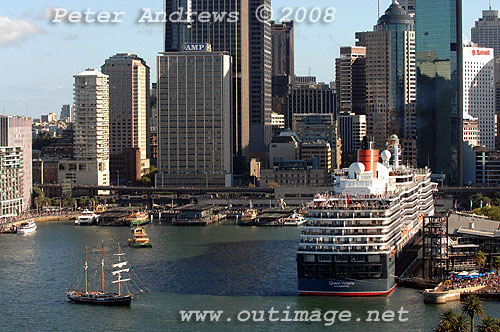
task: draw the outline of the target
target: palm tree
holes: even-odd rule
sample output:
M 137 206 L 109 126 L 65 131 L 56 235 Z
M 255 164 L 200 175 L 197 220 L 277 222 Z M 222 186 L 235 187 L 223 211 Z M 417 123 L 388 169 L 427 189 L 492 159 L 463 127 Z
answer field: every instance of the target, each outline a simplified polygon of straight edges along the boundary
M 500 257 L 496 257 L 496 258 L 493 262 L 493 267 L 495 268 L 496 272 L 497 276 L 498 275 L 500 268 Z
M 468 295 L 470 296 L 466 297 L 462 306 L 462 310 L 464 314 L 468 315 L 470 319 L 470 326 L 471 332 L 474 332 L 474 319 L 476 315 L 481 316 L 485 315 L 484 314 L 483 308 L 483 304 L 480 300 L 477 295 Z
M 482 319 L 481 323 L 478 327 L 478 332 L 500 332 L 500 326 L 499 321 L 490 316 L 487 316 Z
M 486 264 L 487 259 L 485 255 L 482 251 L 480 251 L 476 254 L 475 259 L 476 263 L 481 273 L 484 268 Z
M 464 315 L 461 314 L 456 316 L 452 324 L 452 327 L 451 332 L 468 332 L 468 331 L 470 327 L 473 332 L 474 328 L 470 323 L 469 323 Z
M 456 314 L 455 312 L 451 310 L 447 310 L 440 315 L 441 320 L 438 326 L 434 331 L 437 332 L 451 332 L 453 323 L 456 319 Z

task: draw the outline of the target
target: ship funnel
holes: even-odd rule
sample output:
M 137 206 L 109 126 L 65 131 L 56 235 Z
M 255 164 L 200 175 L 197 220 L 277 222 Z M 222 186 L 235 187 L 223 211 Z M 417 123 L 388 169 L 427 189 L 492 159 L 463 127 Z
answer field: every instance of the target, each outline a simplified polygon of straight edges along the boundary
M 379 160 L 379 150 L 374 149 L 374 143 L 365 136 L 362 143 L 362 149 L 358 151 L 358 161 L 364 165 L 365 171 L 369 172 L 370 171 L 372 172 L 374 179 L 377 175 L 377 164 Z

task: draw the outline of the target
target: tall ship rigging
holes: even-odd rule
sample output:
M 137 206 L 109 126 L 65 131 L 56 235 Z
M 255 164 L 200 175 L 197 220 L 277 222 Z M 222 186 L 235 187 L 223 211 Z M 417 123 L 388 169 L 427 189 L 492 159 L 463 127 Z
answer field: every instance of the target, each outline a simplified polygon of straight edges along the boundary
M 434 214 L 434 203 L 433 194 L 438 184 L 431 182 L 431 171 L 427 169 L 416 169 L 399 164 L 399 138 L 393 134 L 388 145 L 390 150 L 383 151 L 380 155 L 383 162 L 379 162 L 379 152 L 367 138 L 363 141 L 362 150 L 358 151 L 358 162 L 352 164 L 349 169 L 336 171 L 332 192 L 316 195 L 313 201 L 306 205 L 306 221 L 302 230 L 299 247 L 297 252 L 298 288 L 300 294 L 310 295 L 357 296 L 378 296 L 390 294 L 396 288 L 396 276 L 401 274 L 417 259 L 419 246 L 422 235 L 423 217 Z
M 129 291 L 125 292 L 122 283 L 130 282 L 133 279 L 127 278 L 122 278 L 122 274 L 129 273 L 131 269 L 127 261 L 122 261 L 122 257 L 126 254 L 121 252 L 120 245 L 115 255 L 118 261 L 110 266 L 113 268 L 111 275 L 114 279 L 111 283 L 116 285 L 116 292 L 105 292 L 105 274 L 104 247 L 102 244 L 101 249 L 102 254 L 101 263 L 101 287 L 100 291 L 95 291 L 89 290 L 88 283 L 88 251 L 86 247 L 85 252 L 84 277 L 84 289 L 81 290 L 72 288 L 67 291 L 67 296 L 70 301 L 80 304 L 88 304 L 110 306 L 130 306 L 132 299 L 137 295 L 144 292 L 143 290 L 139 288 L 140 292 L 136 293 L 132 293 Z

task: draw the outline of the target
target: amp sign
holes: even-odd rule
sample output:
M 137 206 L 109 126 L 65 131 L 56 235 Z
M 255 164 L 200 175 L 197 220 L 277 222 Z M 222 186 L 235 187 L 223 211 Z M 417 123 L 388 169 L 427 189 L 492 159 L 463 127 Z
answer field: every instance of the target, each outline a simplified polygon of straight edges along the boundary
M 188 52 L 193 52 L 191 51 L 200 52 L 210 52 L 211 50 L 211 46 L 210 44 L 202 43 L 185 43 L 184 46 L 183 51 Z

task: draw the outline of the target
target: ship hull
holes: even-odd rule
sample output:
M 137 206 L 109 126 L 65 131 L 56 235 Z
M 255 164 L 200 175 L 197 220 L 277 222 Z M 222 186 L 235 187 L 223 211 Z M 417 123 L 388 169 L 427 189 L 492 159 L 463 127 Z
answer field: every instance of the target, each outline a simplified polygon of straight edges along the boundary
M 68 299 L 73 302 L 77 304 L 99 305 L 104 306 L 130 306 L 132 298 L 131 296 L 120 296 L 116 295 L 108 296 L 88 296 L 84 294 L 78 295 L 72 294 L 68 294 Z
M 333 279 L 329 280 L 321 279 L 317 279 L 299 278 L 298 283 L 299 295 L 324 296 L 355 297 L 387 296 L 396 288 L 396 286 L 394 278 L 386 279 L 349 280 L 337 280 Z

